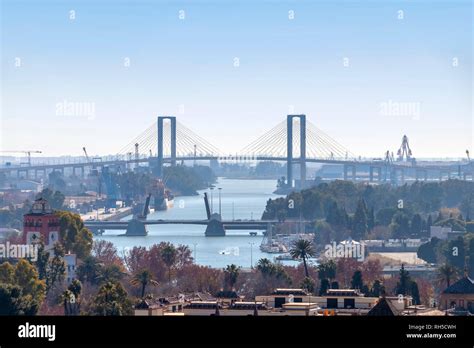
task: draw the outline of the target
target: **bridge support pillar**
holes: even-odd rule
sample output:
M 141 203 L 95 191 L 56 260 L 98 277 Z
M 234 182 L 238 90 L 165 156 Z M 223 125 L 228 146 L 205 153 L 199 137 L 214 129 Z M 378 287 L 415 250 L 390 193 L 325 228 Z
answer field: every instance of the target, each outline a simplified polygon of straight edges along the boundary
M 293 187 L 293 124 L 293 119 L 298 118 L 300 122 L 300 157 L 299 161 L 300 165 L 300 185 L 299 185 L 301 189 L 305 187 L 306 175 L 306 115 L 287 115 L 287 187 Z
M 148 233 L 145 224 L 141 221 L 137 219 L 133 219 L 129 221 L 127 225 L 126 236 L 147 236 Z
M 158 133 L 157 146 L 158 146 L 157 151 L 157 167 L 154 174 L 161 177 L 163 173 L 164 143 L 163 145 L 164 140 L 163 138 L 164 128 L 163 130 L 164 124 L 164 120 L 170 120 L 170 124 L 171 136 L 170 135 L 171 142 L 170 147 L 171 165 L 174 166 L 176 165 L 176 117 L 172 116 L 159 116 L 157 120 L 157 129 Z
M 351 170 L 351 176 L 350 180 L 352 181 L 356 181 L 357 176 L 356 175 L 356 165 L 352 164 L 344 164 L 343 169 L 344 176 L 344 180 L 348 180 L 349 178 L 349 174 L 348 176 L 349 167 Z
M 214 217 L 209 220 L 205 232 L 205 236 L 211 236 L 209 237 L 216 236 L 225 236 L 226 232 L 223 224 L 219 218 Z

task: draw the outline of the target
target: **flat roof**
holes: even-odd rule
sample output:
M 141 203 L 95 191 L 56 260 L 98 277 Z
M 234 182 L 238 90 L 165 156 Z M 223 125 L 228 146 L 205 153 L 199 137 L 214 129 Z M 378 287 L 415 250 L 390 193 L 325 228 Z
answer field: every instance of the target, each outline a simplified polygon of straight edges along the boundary
M 281 305 L 285 308 L 286 307 L 319 307 L 317 303 L 309 302 L 293 302 L 291 303 L 285 303 Z

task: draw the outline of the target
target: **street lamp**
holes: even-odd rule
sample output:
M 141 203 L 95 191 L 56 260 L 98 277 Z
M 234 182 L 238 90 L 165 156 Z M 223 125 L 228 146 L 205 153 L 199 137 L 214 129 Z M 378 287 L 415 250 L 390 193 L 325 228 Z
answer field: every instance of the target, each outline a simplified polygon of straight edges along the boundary
M 210 187 L 211 195 L 211 214 L 213 214 L 213 194 L 214 186 L 212 186 Z
M 251 269 L 253 269 L 253 245 L 256 243 L 252 242 L 249 242 L 249 243 L 251 246 Z
M 222 188 L 220 187 L 218 188 L 219 192 L 218 190 L 219 194 L 219 215 L 222 219 L 221 210 L 221 192 Z

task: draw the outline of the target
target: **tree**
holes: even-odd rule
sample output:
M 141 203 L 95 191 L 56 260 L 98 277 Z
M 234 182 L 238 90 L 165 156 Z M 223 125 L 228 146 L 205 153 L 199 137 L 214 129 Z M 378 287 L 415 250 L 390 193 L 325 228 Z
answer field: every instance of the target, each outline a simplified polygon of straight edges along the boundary
M 64 312 L 66 316 L 75 315 L 80 315 L 80 309 L 81 299 L 80 297 L 82 289 L 82 285 L 80 281 L 75 278 L 68 287 L 68 289 L 63 292 L 62 297 L 63 304 L 64 308 Z
M 309 275 L 307 265 L 307 258 L 312 257 L 313 257 L 317 254 L 313 248 L 312 242 L 304 239 L 299 239 L 293 243 L 292 247 L 290 250 L 290 255 L 295 259 L 300 259 L 300 257 L 303 261 L 305 272 L 305 276 L 309 278 Z
M 44 280 L 40 280 L 36 268 L 25 259 L 20 259 L 16 265 L 12 266 L 9 262 L 5 262 L 0 265 L 0 315 L 35 315 L 38 311 L 45 297 L 46 291 L 46 286 Z
M 66 265 L 64 259 L 65 254 L 64 247 L 58 242 L 55 243 L 53 249 L 53 255 L 54 256 L 50 257 L 50 252 L 45 251 L 43 242 L 41 242 L 38 248 L 38 255 L 36 263 L 36 267 L 38 271 L 39 279 L 45 280 L 46 290 L 47 294 L 57 283 L 61 283 L 63 281 L 66 271 Z
M 417 251 L 417 257 L 429 263 L 437 263 L 437 255 L 436 251 L 440 242 L 439 238 L 433 237 L 430 241 L 421 245 L 420 246 Z
M 21 259 L 16 263 L 14 274 L 13 283 L 21 287 L 23 293 L 31 296 L 36 299 L 38 303 L 41 303 L 46 293 L 46 285 L 44 281 L 39 279 L 38 273 L 35 267 L 25 259 Z
M 225 290 L 231 290 L 235 287 L 234 286 L 237 281 L 239 275 L 240 267 L 239 267 L 234 264 L 232 264 L 227 266 L 224 270 L 225 288 Z
M 56 212 L 59 218 L 59 232 L 62 243 L 66 251 L 75 253 L 79 259 L 83 259 L 90 255 L 93 243 L 93 234 L 85 227 L 80 215 L 65 211 Z
M 104 266 L 101 264 L 99 268 L 99 272 L 96 279 L 99 281 L 99 284 L 110 282 L 118 282 L 123 279 L 123 278 L 126 274 L 126 273 L 122 266 L 121 266 L 114 264 L 108 266 Z
M 447 263 L 445 263 L 439 267 L 437 272 L 438 278 L 438 283 L 443 284 L 447 287 L 446 288 L 450 286 L 451 284 L 451 280 L 455 279 L 458 273 L 455 267 Z
M 52 288 L 53 288 L 55 284 L 61 282 L 64 278 L 66 266 L 64 260 L 65 252 L 63 246 L 59 243 L 55 243 L 53 250 L 53 256 L 49 262 L 49 266 L 47 272 L 46 281 L 47 293 Z
M 422 218 L 420 214 L 414 214 L 412 218 L 410 226 L 411 234 L 414 237 L 420 237 L 421 235 L 423 222 Z
M 406 295 L 410 292 L 410 287 L 411 279 L 409 275 L 409 272 L 405 270 L 404 265 L 403 263 L 399 272 L 399 280 L 396 287 L 395 291 L 397 295 Z
M 351 288 L 353 289 L 357 289 L 361 290 L 362 289 L 364 285 L 363 282 L 362 273 L 360 270 L 356 270 L 353 275 L 352 277 L 351 284 Z
M 13 281 L 14 274 L 15 268 L 8 262 L 4 262 L 0 264 L 0 283 L 12 283 Z
M 474 279 L 474 238 L 471 238 L 469 241 L 469 250 L 468 269 L 469 275 L 471 279 Z
M 375 216 L 374 209 L 372 206 L 367 215 L 367 221 L 368 231 L 371 231 L 375 226 Z
M 410 221 L 408 215 L 403 211 L 398 211 L 393 217 L 391 225 L 390 223 L 390 228 L 392 232 L 392 237 L 396 239 L 404 239 L 408 237 L 410 230 Z
M 413 299 L 414 304 L 417 305 L 421 304 L 420 297 L 420 295 L 417 283 L 414 281 L 412 281 L 410 285 L 410 293 Z
M 92 284 L 98 284 L 102 265 L 98 260 L 98 259 L 92 256 L 87 256 L 83 261 L 77 268 L 76 273 L 77 277 L 83 282 L 87 281 Z
M 17 285 L 10 284 L 0 283 L 0 315 L 35 315 L 40 307 L 40 303 L 35 299 L 30 296 L 25 295 L 21 287 Z
M 430 215 L 429 213 L 426 224 L 428 232 L 429 230 L 430 232 L 430 228 L 433 224 L 431 213 Z
M 385 293 L 384 287 L 383 286 L 380 281 L 381 280 L 375 280 L 372 286 L 372 288 L 370 292 L 371 296 L 378 297 L 379 297 Z
M 54 191 L 49 188 L 45 188 L 40 192 L 36 195 L 36 199 L 42 198 L 46 200 L 50 205 L 52 209 L 62 209 L 64 204 L 65 196 L 59 191 Z
M 358 202 L 356 210 L 353 219 L 353 225 L 352 236 L 354 240 L 360 240 L 364 238 L 367 233 L 368 229 L 367 218 L 367 210 L 365 202 L 362 198 Z
M 318 266 L 318 273 L 319 279 L 328 279 L 330 280 L 335 278 L 336 276 L 336 270 L 337 266 L 334 260 L 333 261 L 332 259 L 325 262 L 321 262 Z
M 330 287 L 329 279 L 325 278 L 321 280 L 321 283 L 319 292 L 319 296 L 323 296 L 327 294 L 327 291 Z
M 175 265 L 177 254 L 176 248 L 170 243 L 167 243 L 165 247 L 162 249 L 161 254 L 162 260 L 168 268 L 168 281 L 171 282 L 171 271 L 173 266 Z
M 448 243 L 444 253 L 448 262 L 459 270 L 463 270 L 465 265 L 465 258 L 466 254 L 465 252 L 464 241 L 462 237 L 459 237 L 455 240 L 450 240 Z
M 112 242 L 101 239 L 103 240 L 98 240 L 94 241 L 92 249 L 92 254 L 98 261 L 106 266 L 114 264 L 119 265 L 123 264 L 121 259 L 118 254 L 117 249 Z
M 257 263 L 256 269 L 261 272 L 264 277 L 272 274 L 274 270 L 274 267 L 271 261 L 267 258 L 261 258 Z
M 397 211 L 397 210 L 398 209 L 389 207 L 390 208 L 383 208 L 379 210 L 376 214 L 376 225 L 380 225 L 387 226 L 391 223 L 393 217 Z
M 131 280 L 131 284 L 135 286 L 141 286 L 141 298 L 144 298 L 145 294 L 146 287 L 149 283 L 155 286 L 159 284 L 158 283 L 157 281 L 153 279 L 151 272 L 148 270 L 143 270 L 135 274 Z
M 314 293 L 315 286 L 315 282 L 313 279 L 309 277 L 305 277 L 300 285 L 301 288 L 312 294 Z
M 109 316 L 115 316 L 132 315 L 132 304 L 126 291 L 120 283 L 116 282 L 107 282 L 102 285 L 94 299 L 91 312 L 92 315 Z
M 194 260 L 192 256 L 192 253 L 190 249 L 187 245 L 181 245 L 180 243 L 176 249 L 176 264 L 175 266 L 179 269 L 190 265 L 193 264 Z

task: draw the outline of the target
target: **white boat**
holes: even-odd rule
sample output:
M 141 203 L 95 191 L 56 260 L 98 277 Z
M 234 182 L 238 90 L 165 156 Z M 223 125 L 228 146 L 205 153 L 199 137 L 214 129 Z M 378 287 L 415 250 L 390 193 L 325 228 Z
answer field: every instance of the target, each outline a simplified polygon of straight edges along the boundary
M 280 261 L 281 260 L 294 260 L 294 258 L 288 253 L 286 253 L 275 257 L 275 259 Z

